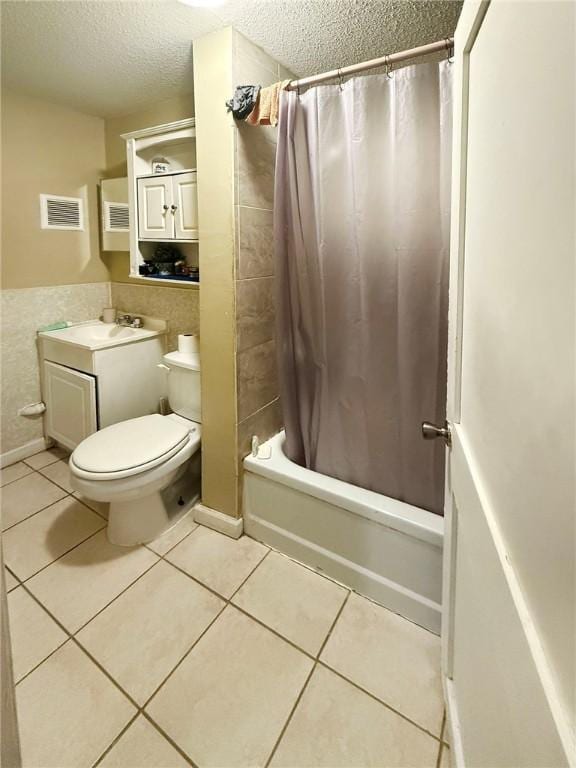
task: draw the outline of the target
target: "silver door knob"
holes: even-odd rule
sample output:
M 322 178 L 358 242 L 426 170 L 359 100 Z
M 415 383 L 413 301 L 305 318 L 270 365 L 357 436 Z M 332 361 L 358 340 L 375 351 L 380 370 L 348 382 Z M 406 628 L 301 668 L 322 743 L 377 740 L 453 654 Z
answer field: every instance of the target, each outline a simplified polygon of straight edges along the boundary
M 436 425 L 426 421 L 422 423 L 421 431 L 422 429 L 422 435 L 425 440 L 430 440 L 438 438 L 442 438 L 448 446 L 451 446 L 451 430 L 447 420 L 442 427 Z

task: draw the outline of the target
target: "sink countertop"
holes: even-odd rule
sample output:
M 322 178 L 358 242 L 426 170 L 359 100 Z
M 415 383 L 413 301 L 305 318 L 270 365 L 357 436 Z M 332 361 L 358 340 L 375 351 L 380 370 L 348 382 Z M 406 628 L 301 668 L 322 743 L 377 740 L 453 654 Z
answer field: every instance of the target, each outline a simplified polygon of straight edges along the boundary
M 133 343 L 165 334 L 167 330 L 167 325 L 165 321 L 148 318 L 143 318 L 144 328 L 133 328 L 112 323 L 104 323 L 100 320 L 96 320 L 75 324 L 63 329 L 39 332 L 38 336 L 43 339 L 51 340 L 66 344 L 91 350 L 96 350 Z

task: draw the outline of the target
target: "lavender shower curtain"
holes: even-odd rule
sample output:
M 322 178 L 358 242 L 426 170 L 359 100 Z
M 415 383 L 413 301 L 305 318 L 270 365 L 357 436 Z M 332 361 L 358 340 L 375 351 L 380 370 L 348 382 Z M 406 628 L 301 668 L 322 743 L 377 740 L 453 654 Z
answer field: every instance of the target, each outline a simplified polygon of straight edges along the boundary
M 423 420 L 443 423 L 445 416 L 451 136 L 451 74 L 448 62 L 417 65 L 396 71 L 390 80 L 384 75 L 358 77 L 340 85 L 315 87 L 300 96 L 295 92 L 284 92 L 281 97 L 275 192 L 275 238 L 278 366 L 288 457 L 303 466 L 436 512 L 443 512 L 444 449 L 440 441 L 424 442 L 419 431 Z

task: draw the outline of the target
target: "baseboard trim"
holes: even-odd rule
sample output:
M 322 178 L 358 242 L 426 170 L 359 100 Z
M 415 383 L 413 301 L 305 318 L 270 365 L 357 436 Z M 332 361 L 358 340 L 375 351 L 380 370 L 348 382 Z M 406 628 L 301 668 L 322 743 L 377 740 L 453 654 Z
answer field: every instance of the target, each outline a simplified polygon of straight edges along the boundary
M 204 505 L 199 502 L 194 508 L 194 520 L 198 523 L 224 534 L 232 538 L 237 539 L 243 534 L 243 518 L 234 518 Z
M 49 444 L 44 438 L 39 438 L 18 448 L 0 454 L 0 468 L 2 468 L 27 458 L 46 449 Z

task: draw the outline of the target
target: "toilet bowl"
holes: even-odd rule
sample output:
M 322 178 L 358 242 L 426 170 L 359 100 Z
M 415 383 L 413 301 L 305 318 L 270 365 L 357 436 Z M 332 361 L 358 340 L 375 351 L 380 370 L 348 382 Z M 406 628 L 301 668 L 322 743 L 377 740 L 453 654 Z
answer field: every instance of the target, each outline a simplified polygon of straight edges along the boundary
M 72 487 L 88 499 L 110 503 L 107 535 L 112 544 L 131 546 L 151 541 L 166 531 L 188 512 L 200 497 L 200 455 L 201 431 L 199 401 L 199 364 L 185 360 L 178 352 L 163 356 L 168 372 L 169 401 L 177 404 L 178 412 L 165 416 L 154 414 L 120 422 L 92 434 L 79 444 L 71 455 L 69 462 Z

